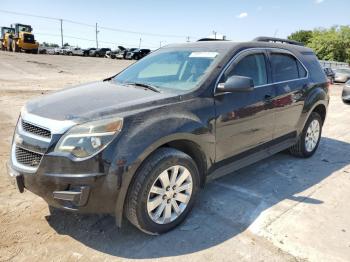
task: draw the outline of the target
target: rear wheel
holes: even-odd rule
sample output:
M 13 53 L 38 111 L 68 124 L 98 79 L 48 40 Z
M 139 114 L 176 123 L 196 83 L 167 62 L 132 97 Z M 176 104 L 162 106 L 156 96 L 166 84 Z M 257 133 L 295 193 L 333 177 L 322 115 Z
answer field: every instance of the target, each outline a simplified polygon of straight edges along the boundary
M 38 49 L 33 49 L 31 53 L 34 54 L 38 54 Z
M 170 148 L 161 148 L 154 153 L 143 163 L 141 168 L 137 174 L 134 181 L 130 187 L 126 200 L 125 212 L 127 217 L 130 222 L 144 232 L 151 234 L 160 234 L 169 231 L 181 223 L 192 208 L 199 186 L 199 173 L 196 165 L 192 158 L 183 152 Z
M 290 148 L 290 152 L 294 155 L 300 157 L 307 158 L 312 156 L 316 151 L 318 147 L 320 140 L 322 131 L 322 127 L 323 123 L 321 116 L 317 113 L 316 112 L 312 112 L 309 118 L 306 123 L 304 128 L 299 138 L 297 143 L 292 147 Z

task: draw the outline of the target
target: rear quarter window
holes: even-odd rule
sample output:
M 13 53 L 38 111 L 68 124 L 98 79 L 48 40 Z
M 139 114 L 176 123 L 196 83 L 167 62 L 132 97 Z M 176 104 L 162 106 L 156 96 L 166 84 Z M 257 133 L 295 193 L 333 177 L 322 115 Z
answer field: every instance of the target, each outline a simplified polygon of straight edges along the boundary
M 273 53 L 269 56 L 271 57 L 271 61 L 272 73 L 274 82 L 279 82 L 297 79 L 300 78 L 299 74 L 306 76 L 306 71 L 302 66 L 302 65 L 297 64 L 299 63 L 297 59 L 293 56 L 289 54 L 279 53 Z

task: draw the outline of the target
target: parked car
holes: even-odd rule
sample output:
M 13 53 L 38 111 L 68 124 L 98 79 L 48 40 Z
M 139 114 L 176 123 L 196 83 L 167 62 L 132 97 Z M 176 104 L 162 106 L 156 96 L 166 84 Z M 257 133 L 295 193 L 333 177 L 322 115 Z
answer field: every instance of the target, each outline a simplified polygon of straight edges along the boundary
M 89 54 L 90 56 L 99 57 L 104 57 L 107 51 L 111 51 L 111 49 L 109 48 L 97 48 L 99 49 L 91 50 Z
M 54 53 L 55 55 L 59 55 L 61 53 L 61 49 L 59 46 L 58 48 L 54 48 Z
M 326 75 L 331 84 L 333 84 L 335 81 L 335 75 L 334 71 L 330 68 L 328 67 L 324 67 L 326 68 L 323 68 Z
M 43 46 L 39 46 L 38 49 L 38 54 L 47 54 L 47 48 Z
M 96 48 L 89 48 L 87 49 L 83 49 L 83 56 L 89 56 L 91 51 L 96 50 Z
M 338 69 L 335 69 L 335 82 L 345 83 L 346 82 L 349 80 L 350 80 L 350 68 L 342 68 Z
M 107 51 L 106 53 L 106 57 L 113 59 L 115 59 L 119 53 L 122 53 L 127 49 L 122 46 L 118 46 L 118 49 L 110 51 Z
M 83 56 L 84 54 L 84 53 L 83 49 L 82 49 L 78 47 L 73 47 L 75 48 L 71 48 L 70 51 L 69 55 L 78 56 Z
M 126 56 L 128 52 L 132 52 L 138 48 L 131 48 L 129 49 L 121 50 L 116 56 L 117 59 L 126 59 Z
M 52 47 L 48 48 L 47 47 L 46 53 L 49 55 L 54 55 L 56 51 L 55 52 L 55 48 L 50 48 Z
M 350 80 L 348 81 L 347 81 L 343 88 L 342 97 L 343 102 L 348 104 L 349 102 L 350 104 Z
M 131 51 L 128 51 L 125 58 L 127 59 L 131 59 L 138 60 L 142 58 L 150 53 L 150 49 L 135 49 Z
M 72 47 L 68 46 L 65 46 L 59 49 L 59 54 L 62 55 L 69 55 Z
M 42 197 L 50 207 L 85 213 L 108 213 L 116 216 L 116 222 L 119 227 L 124 216 L 134 225 L 146 233 L 159 234 L 170 230 L 183 221 L 193 206 L 199 190 L 208 180 L 229 174 L 236 170 L 287 149 L 294 155 L 303 158 L 311 157 L 318 148 L 329 101 L 328 88 L 329 84 L 316 56 L 311 49 L 281 39 L 281 43 L 265 42 L 266 38 L 259 38 L 252 42 L 237 43 L 226 41 L 209 41 L 172 45 L 157 50 L 114 76 L 99 82 L 94 82 L 42 96 L 28 102 L 22 109 L 15 132 L 7 171 L 21 193 L 25 188 Z

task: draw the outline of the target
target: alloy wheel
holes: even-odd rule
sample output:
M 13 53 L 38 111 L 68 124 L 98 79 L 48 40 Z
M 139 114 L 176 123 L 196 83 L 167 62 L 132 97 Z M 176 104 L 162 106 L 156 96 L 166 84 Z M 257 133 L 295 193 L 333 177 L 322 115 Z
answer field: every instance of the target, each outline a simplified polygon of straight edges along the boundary
M 175 165 L 161 172 L 151 187 L 147 200 L 147 212 L 152 221 L 158 224 L 167 224 L 177 219 L 185 210 L 191 198 L 193 186 L 193 182 L 191 173 L 186 167 L 179 165 Z
M 305 148 L 307 152 L 312 152 L 315 148 L 316 147 L 319 140 L 320 134 L 320 124 L 318 120 L 314 119 L 310 124 L 307 130 L 305 138 Z

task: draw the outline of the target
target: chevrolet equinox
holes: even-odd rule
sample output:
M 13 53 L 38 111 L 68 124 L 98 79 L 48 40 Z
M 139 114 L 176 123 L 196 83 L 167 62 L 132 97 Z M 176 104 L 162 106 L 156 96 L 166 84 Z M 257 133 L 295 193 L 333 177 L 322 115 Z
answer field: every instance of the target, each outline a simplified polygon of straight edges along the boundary
M 21 193 L 26 188 L 44 199 L 51 209 L 55 208 L 86 213 L 103 213 L 115 215 L 117 226 L 121 226 L 123 216 L 141 230 L 150 234 L 160 234 L 173 228 L 182 222 L 192 208 L 199 190 L 208 180 L 229 174 L 236 170 L 287 149 L 294 155 L 306 158 L 312 156 L 318 147 L 329 100 L 327 79 L 313 51 L 296 42 L 280 39 L 261 37 L 250 42 L 210 41 L 171 45 L 159 49 L 116 75 L 101 81 L 70 88 L 29 101 L 21 111 L 13 138 L 10 160 L 7 165 L 9 176 Z

